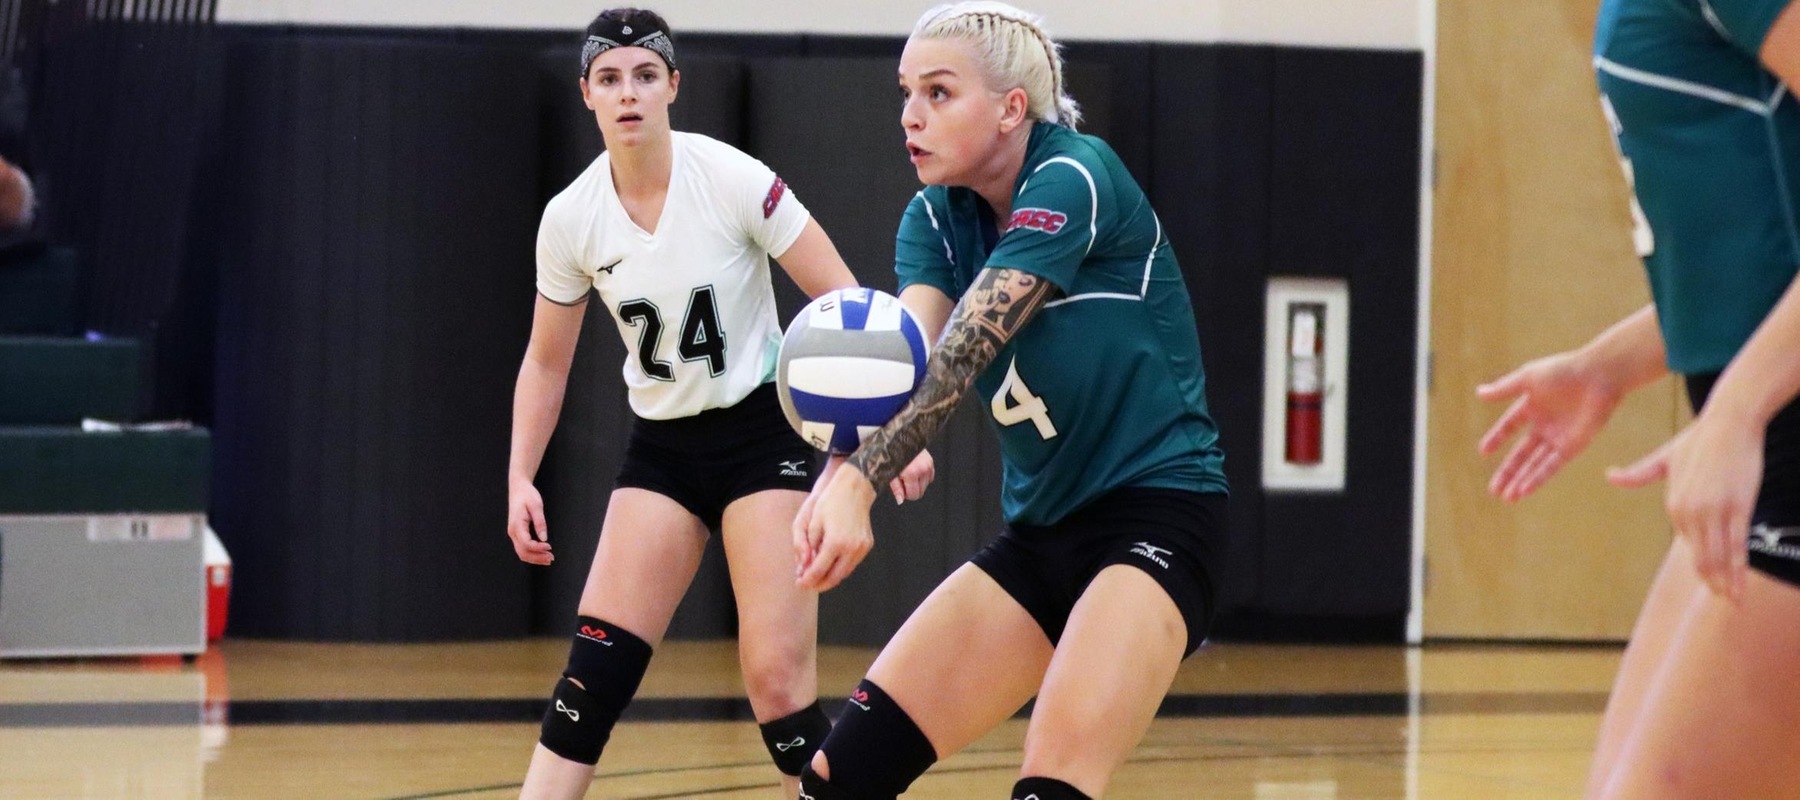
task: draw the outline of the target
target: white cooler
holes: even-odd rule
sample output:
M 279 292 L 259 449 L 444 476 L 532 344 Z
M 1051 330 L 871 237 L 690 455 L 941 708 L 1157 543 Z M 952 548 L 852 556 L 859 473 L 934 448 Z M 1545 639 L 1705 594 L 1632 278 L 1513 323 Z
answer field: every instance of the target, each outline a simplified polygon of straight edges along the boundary
M 95 515 L 0 516 L 0 658 L 174 654 L 199 654 L 206 646 L 205 522 L 201 514 L 105 514 Z

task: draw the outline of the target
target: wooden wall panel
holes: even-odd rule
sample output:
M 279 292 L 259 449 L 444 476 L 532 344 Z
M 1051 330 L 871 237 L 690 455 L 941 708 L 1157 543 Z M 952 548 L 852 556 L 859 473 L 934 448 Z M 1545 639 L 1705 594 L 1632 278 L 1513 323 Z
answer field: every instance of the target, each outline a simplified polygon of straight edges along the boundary
M 1597 0 L 1497 4 L 1486 0 L 1440 0 L 1437 103 L 1438 174 L 1435 195 L 1432 313 L 1433 387 L 1429 401 L 1426 592 L 1423 622 L 1427 637 L 1616 640 L 1626 637 L 1670 535 L 1657 490 L 1623 492 L 1604 483 L 1603 469 L 1638 458 L 1675 431 L 1681 402 L 1674 380 L 1664 380 L 1627 401 L 1589 451 L 1537 494 L 1511 507 L 1486 494 L 1488 476 L 1497 459 L 1480 459 L 1475 443 L 1501 410 L 1477 401 L 1474 387 L 1532 358 L 1578 345 L 1649 300 L 1643 271 L 1630 246 L 1626 190 L 1598 103 L 1590 59 Z

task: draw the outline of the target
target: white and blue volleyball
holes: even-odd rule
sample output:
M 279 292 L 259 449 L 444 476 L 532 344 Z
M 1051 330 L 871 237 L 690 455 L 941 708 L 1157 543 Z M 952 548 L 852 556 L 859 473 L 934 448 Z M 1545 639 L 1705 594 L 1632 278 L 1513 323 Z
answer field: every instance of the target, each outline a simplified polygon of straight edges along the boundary
M 789 422 L 805 440 L 818 449 L 843 454 L 854 452 L 864 437 L 885 424 L 902 408 L 924 377 L 929 350 L 919 321 L 892 295 L 863 286 L 822 294 L 801 311 L 788 328 L 779 351 L 777 371 L 778 395 Z

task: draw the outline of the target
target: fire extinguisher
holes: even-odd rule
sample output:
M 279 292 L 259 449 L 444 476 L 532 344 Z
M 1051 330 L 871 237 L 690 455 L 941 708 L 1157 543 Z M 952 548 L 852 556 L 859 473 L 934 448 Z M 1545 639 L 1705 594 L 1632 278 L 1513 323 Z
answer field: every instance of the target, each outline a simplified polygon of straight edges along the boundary
M 1324 308 L 1322 304 L 1307 303 L 1290 305 L 1286 409 L 1286 436 L 1285 459 L 1292 464 L 1315 465 L 1322 462 L 1323 346 L 1322 335 Z

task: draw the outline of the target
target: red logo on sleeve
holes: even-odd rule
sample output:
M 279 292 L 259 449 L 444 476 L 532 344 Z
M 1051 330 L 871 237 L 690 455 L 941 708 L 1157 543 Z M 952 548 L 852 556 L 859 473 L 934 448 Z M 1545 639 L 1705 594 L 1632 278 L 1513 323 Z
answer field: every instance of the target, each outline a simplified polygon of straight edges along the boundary
M 777 175 L 767 194 L 762 205 L 763 214 L 765 219 L 770 218 L 784 197 L 787 188 L 785 182 Z
M 1022 228 L 1041 231 L 1048 234 L 1056 234 L 1066 225 L 1068 218 L 1065 214 L 1044 209 L 1034 208 L 1017 209 L 1012 215 L 1007 230 Z

